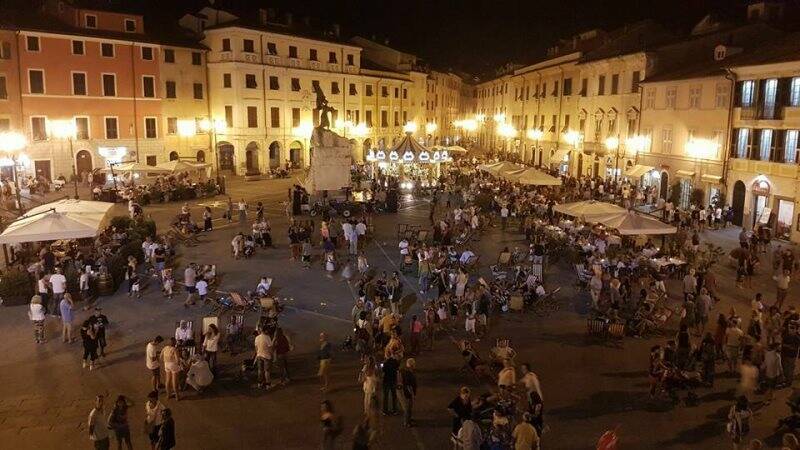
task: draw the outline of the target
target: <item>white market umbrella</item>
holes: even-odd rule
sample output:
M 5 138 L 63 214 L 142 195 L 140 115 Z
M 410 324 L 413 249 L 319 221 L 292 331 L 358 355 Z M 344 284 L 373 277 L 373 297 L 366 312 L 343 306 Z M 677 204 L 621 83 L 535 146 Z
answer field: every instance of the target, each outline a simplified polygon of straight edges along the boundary
M 553 209 L 557 212 L 571 216 L 576 217 L 594 216 L 603 215 L 624 213 L 628 210 L 619 206 L 609 203 L 592 200 L 585 201 L 582 201 L 556 205 Z
M 106 214 L 96 213 L 72 213 L 49 211 L 34 215 L 24 216 L 11 223 L 0 235 L 0 244 L 59 240 L 64 239 L 75 239 L 93 237 L 97 236 L 106 226 Z
M 188 172 L 204 170 L 210 165 L 206 163 L 196 162 L 190 162 L 178 160 L 174 160 L 167 162 L 161 163 L 156 166 L 155 167 L 167 170 L 174 173 L 181 172 Z
M 38 206 L 26 212 L 23 217 L 29 217 L 33 215 L 55 210 L 55 212 L 73 214 L 106 214 L 113 207 L 113 203 L 94 201 L 70 199 L 64 199 Z
M 514 171 L 507 172 L 501 176 L 506 179 L 525 185 L 554 186 L 560 186 L 562 183 L 560 178 L 555 177 L 533 168 L 527 168 Z
M 453 145 L 453 146 L 446 147 L 446 150 L 451 153 L 460 153 L 464 154 L 468 153 L 468 150 L 462 147 L 457 145 Z
M 113 173 L 145 173 L 166 174 L 171 172 L 170 170 L 155 166 L 152 166 L 135 162 L 131 162 L 127 163 L 116 164 L 113 168 Z M 99 170 L 102 173 L 112 173 L 112 167 L 107 167 Z
M 609 228 L 616 229 L 620 235 L 657 235 L 672 234 L 676 233 L 677 228 L 664 223 L 659 220 L 631 211 L 627 212 L 597 216 L 591 216 L 590 221 L 602 224 Z
M 481 171 L 488 172 L 492 168 L 501 164 L 501 162 L 494 162 L 496 163 L 481 164 L 477 166 L 477 169 Z
M 518 170 L 525 168 L 524 167 L 514 163 L 504 161 L 486 169 L 486 171 L 493 175 L 497 176 L 501 176 L 506 173 Z

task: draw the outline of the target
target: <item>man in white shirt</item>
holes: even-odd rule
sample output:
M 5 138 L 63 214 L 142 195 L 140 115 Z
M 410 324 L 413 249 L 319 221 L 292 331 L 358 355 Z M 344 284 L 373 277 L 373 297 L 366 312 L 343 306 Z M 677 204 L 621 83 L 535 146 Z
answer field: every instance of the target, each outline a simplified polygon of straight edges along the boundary
M 187 373 L 187 377 L 186 382 L 196 390 L 201 393 L 203 389 L 211 384 L 213 380 L 213 374 L 207 361 L 197 354 L 193 357 L 192 364 Z
M 274 347 L 272 339 L 264 328 L 262 328 L 254 341 L 256 356 L 256 365 L 258 377 L 258 388 L 270 389 L 270 370 L 273 358 L 273 353 Z
M 349 242 L 351 236 L 353 232 L 353 225 L 347 220 L 343 220 L 342 223 L 342 229 L 343 235 L 345 240 Z
M 360 220 L 356 226 L 355 225 L 355 230 L 358 236 L 359 240 L 365 237 L 367 229 L 367 227 L 363 220 Z
M 163 338 L 160 336 L 156 336 L 153 340 L 148 343 L 146 347 L 146 367 L 151 373 L 151 381 L 152 389 L 157 391 L 160 383 L 160 375 L 159 352 L 158 346 L 163 342 Z
M 350 225 L 350 233 L 348 241 L 349 241 L 349 255 L 356 256 L 358 252 L 358 246 L 359 234 L 356 226 Z
M 53 304 L 57 306 L 50 310 L 53 314 L 58 315 L 60 314 L 57 307 L 63 297 L 66 290 L 66 277 L 62 274 L 62 270 L 59 268 L 55 268 L 55 273 L 50 276 L 50 282 L 53 294 L 52 299 Z
M 196 286 L 197 292 L 202 302 L 205 302 L 208 292 L 208 282 L 204 279 L 200 279 L 200 280 L 196 282 Z
M 503 205 L 500 210 L 501 224 L 501 229 L 504 230 L 506 229 L 508 216 L 509 214 L 509 210 L 507 206 Z
M 93 443 L 95 449 L 109 449 L 109 437 L 108 424 L 106 420 L 106 416 L 103 410 L 104 397 L 101 395 L 97 395 L 95 406 L 90 412 L 88 418 L 88 425 L 87 427 L 90 439 Z
M 470 249 L 466 249 L 461 255 L 459 260 L 461 264 L 466 264 L 475 255 Z
M 175 332 L 175 338 L 179 346 L 180 345 L 188 345 L 193 339 L 193 333 L 191 327 L 190 329 L 186 321 L 181 320 Z

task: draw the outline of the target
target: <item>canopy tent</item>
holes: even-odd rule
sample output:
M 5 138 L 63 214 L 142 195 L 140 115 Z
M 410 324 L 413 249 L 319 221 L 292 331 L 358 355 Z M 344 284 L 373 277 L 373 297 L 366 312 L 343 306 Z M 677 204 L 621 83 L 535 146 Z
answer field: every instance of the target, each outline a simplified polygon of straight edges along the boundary
M 156 167 L 168 170 L 174 173 L 177 172 L 187 172 L 204 170 L 210 166 L 209 164 L 201 162 L 192 162 L 177 160 L 166 162 L 158 164 Z
M 609 203 L 592 200 L 588 200 L 556 205 L 553 209 L 557 212 L 571 216 L 576 217 L 593 216 L 624 213 L 628 211 L 625 208 Z
M 532 168 L 523 169 L 507 172 L 501 176 L 507 179 L 524 185 L 535 185 L 558 186 L 562 184 L 561 179 Z
M 113 166 L 113 173 L 134 173 L 163 174 L 171 173 L 171 170 L 156 166 L 152 166 L 136 162 L 130 162 L 126 163 L 123 163 Z M 112 173 L 112 167 L 108 167 L 98 170 L 102 173 Z
M 5 244 L 14 243 L 86 238 L 95 236 L 107 226 L 108 211 L 113 207 L 112 203 L 74 200 L 63 200 L 38 207 L 11 223 L 0 236 L 0 243 Z
M 453 145 L 445 148 L 447 150 L 451 153 L 459 153 L 464 154 L 468 153 L 468 150 L 462 147 L 457 145 Z
M 495 176 L 501 176 L 506 173 L 519 170 L 525 167 L 511 162 L 503 161 L 486 169 L 487 172 Z
M 489 168 L 490 169 L 499 165 L 503 163 L 501 162 L 494 162 L 496 163 L 481 164 L 477 166 L 477 169 L 482 171 L 489 172 Z
M 633 178 L 638 178 L 644 175 L 654 169 L 654 166 L 640 165 L 638 164 L 633 166 L 624 173 L 625 176 Z
M 597 216 L 591 216 L 590 221 L 600 223 L 607 227 L 615 229 L 622 235 L 656 235 L 673 234 L 677 232 L 677 228 L 664 223 L 654 218 L 631 211 L 626 212 Z

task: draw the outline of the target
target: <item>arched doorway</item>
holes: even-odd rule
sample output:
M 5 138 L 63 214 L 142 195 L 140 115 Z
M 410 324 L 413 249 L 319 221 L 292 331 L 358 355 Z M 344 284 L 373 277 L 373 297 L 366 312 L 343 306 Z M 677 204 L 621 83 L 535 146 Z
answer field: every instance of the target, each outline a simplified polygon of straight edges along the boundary
M 179 159 L 179 155 L 176 151 L 172 151 L 169 155 L 169 159 L 170 161 L 174 161 Z
M 583 175 L 583 161 L 584 157 L 583 153 L 579 153 L 578 155 L 577 168 L 577 176 L 579 177 Z
M 90 152 L 86 150 L 80 150 L 76 155 L 76 172 L 81 179 L 84 172 L 87 174 L 91 172 L 93 168 L 92 157 Z
M 220 142 L 218 145 L 218 160 L 219 170 L 234 171 L 234 146 L 227 142 Z
M 743 222 L 744 205 L 746 193 L 746 188 L 744 184 L 740 179 L 734 185 L 732 197 L 733 221 L 735 225 L 741 226 Z
M 595 155 L 593 163 L 593 168 L 592 177 L 596 177 L 600 176 L 600 157 L 596 155 Z
M 358 160 L 363 162 L 365 160 L 365 156 L 370 152 L 368 151 L 372 148 L 372 144 L 371 139 L 368 138 L 363 141 L 362 148 L 362 152 L 358 159 Z
M 290 160 L 293 168 L 303 168 L 303 147 L 302 143 L 298 141 L 295 141 L 290 144 Z
M 258 156 L 259 148 L 257 142 L 250 142 L 246 147 L 246 174 L 256 174 L 260 173 L 258 160 Z
M 269 154 L 269 167 L 272 169 L 280 167 L 281 163 L 281 159 L 280 157 L 281 151 L 281 147 L 279 141 L 273 141 L 269 146 L 268 152 Z
M 204 163 L 206 159 L 205 152 L 202 150 L 198 150 L 196 156 L 197 163 L 198 162 L 202 162 Z
M 669 176 L 667 172 L 662 172 L 660 182 L 660 197 L 665 200 L 669 199 L 668 198 L 669 192 Z
M 542 147 L 539 147 L 538 150 L 538 166 L 542 167 L 543 153 L 544 152 Z

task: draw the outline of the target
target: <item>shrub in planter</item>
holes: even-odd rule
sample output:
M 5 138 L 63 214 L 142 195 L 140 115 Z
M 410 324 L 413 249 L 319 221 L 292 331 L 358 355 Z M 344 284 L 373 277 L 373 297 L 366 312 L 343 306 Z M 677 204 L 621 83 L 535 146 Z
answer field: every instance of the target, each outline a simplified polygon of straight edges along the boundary
M 34 293 L 34 281 L 32 277 L 27 271 L 16 269 L 11 269 L 4 274 L 0 280 L 0 298 L 2 298 L 4 305 L 9 306 L 21 305 L 29 303 Z

